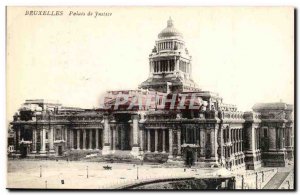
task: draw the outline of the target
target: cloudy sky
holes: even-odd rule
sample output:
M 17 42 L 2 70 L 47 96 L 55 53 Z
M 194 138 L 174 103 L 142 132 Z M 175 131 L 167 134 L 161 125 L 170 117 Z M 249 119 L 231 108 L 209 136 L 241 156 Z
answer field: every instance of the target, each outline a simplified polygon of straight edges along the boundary
M 97 107 L 99 103 L 99 98 L 106 90 L 127 89 L 136 89 L 139 84 L 147 79 L 149 72 L 148 57 L 160 31 L 167 26 L 167 19 L 171 16 L 177 29 L 182 32 L 193 61 L 193 78 L 199 85 L 201 89 L 217 92 L 222 96 L 225 103 L 236 104 L 241 111 L 250 110 L 253 105 L 258 102 L 277 102 L 281 100 L 288 103 L 293 103 L 294 99 L 294 31 L 293 8 L 221 8 L 211 7 L 177 8 L 157 7 L 147 8 L 77 7 L 27 8 L 8 8 L 7 19 L 7 119 L 11 119 L 13 114 L 26 99 L 42 98 L 56 100 L 67 106 L 75 106 L 87 108 Z M 64 11 L 63 16 L 25 16 L 25 10 L 43 10 Z M 69 11 L 90 12 L 112 13 L 112 15 L 99 17 L 87 16 L 69 16 Z

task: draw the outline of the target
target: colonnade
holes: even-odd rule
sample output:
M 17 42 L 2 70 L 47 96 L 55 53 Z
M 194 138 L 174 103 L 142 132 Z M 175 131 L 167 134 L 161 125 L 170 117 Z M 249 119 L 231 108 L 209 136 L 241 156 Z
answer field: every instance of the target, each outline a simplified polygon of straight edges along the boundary
M 238 165 L 244 163 L 244 156 L 242 155 L 243 153 L 244 148 L 243 147 L 243 129 L 241 128 L 227 128 L 223 129 L 223 141 L 225 145 L 223 148 L 223 153 L 225 158 L 227 162 L 231 162 L 233 166 L 234 165 Z M 234 162 L 231 161 L 234 159 Z
M 101 138 L 99 140 L 99 134 L 102 138 L 101 133 L 103 132 L 99 130 L 101 129 L 76 129 L 70 131 L 70 148 L 71 150 L 75 149 L 79 150 L 81 149 L 85 150 L 88 149 L 90 150 L 95 149 L 97 150 L 102 148 L 102 143 L 103 143 Z M 81 141 L 82 138 L 82 143 Z

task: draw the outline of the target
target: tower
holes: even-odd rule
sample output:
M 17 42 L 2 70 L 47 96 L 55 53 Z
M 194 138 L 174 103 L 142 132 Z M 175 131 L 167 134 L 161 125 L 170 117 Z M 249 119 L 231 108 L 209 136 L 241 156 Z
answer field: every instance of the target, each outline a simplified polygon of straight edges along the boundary
M 183 36 L 174 26 L 173 20 L 170 17 L 167 23 L 167 27 L 162 30 L 158 35 L 158 39 L 156 40 L 155 45 L 149 57 L 149 68 L 150 72 L 147 80 L 140 84 L 139 88 L 153 90 L 167 93 L 172 92 L 174 93 L 186 91 L 200 91 L 196 83 L 192 80 L 191 72 L 192 74 L 192 58 L 189 54 L 188 50 L 185 45 L 185 41 L 183 40 Z

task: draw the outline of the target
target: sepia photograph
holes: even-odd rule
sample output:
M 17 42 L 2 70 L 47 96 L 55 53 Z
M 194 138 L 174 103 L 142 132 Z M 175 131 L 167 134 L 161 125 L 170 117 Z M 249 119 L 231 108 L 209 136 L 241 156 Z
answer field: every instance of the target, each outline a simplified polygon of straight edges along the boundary
M 210 190 L 265 191 L 295 190 L 295 98 L 295 7 L 204 7 L 146 6 L 142 7 L 122 6 L 6 6 L 6 149 L 5 153 L 7 161 L 6 188 L 28 190 L 115 190 L 126 191 L 151 190 L 176 191 L 189 190 L 206 191 Z

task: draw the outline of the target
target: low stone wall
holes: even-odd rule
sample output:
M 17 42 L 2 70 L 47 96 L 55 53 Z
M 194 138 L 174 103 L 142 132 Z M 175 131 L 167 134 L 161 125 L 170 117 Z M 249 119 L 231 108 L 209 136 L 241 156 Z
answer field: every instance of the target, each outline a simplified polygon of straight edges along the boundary
M 233 189 L 235 188 L 234 179 L 232 178 L 205 178 L 199 179 L 192 177 L 189 177 L 185 178 L 177 178 L 161 179 L 157 179 L 145 181 L 142 181 L 138 183 L 125 185 L 118 189 L 143 189 L 152 190 L 150 189 L 157 190 L 161 189 L 168 190 L 196 190 L 194 189 L 201 190 L 208 190 L 217 189 L 222 190 L 229 189 Z M 227 183 L 227 186 L 221 184 L 223 183 L 223 184 Z
M 236 189 L 262 189 L 277 172 L 277 169 L 270 169 L 268 170 L 255 172 L 248 174 L 241 175 L 236 176 Z M 244 182 L 244 184 L 241 183 Z M 257 177 L 256 175 L 257 172 Z M 257 185 L 256 183 L 257 181 Z

